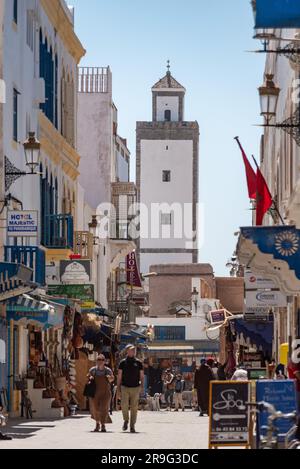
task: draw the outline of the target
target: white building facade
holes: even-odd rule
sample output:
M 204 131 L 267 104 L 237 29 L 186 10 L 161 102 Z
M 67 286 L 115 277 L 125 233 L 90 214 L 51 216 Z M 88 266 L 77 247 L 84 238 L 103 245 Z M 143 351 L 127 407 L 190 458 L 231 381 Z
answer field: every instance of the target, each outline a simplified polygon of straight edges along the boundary
M 96 244 L 94 248 L 95 267 L 94 272 L 98 302 L 106 309 L 113 298 L 112 280 L 118 267 L 125 262 L 126 256 L 135 249 L 135 243 L 130 240 L 128 230 L 129 221 L 127 207 L 135 202 L 136 194 L 135 184 L 129 182 L 130 153 L 128 149 L 126 140 L 118 136 L 118 111 L 113 101 L 112 84 L 112 74 L 109 67 L 83 67 L 79 69 L 77 138 L 78 148 L 81 156 L 79 181 L 82 189 L 82 195 L 94 215 L 97 225 L 95 230 Z M 81 217 L 82 223 L 86 225 L 87 220 Z

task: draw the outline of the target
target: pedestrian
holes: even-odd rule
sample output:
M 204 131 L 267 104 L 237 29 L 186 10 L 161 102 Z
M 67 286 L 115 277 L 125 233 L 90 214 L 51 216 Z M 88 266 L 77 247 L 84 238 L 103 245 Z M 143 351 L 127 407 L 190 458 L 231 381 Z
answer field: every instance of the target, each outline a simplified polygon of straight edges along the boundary
M 297 398 L 298 412 L 300 417 L 300 343 L 296 347 L 294 351 L 296 358 L 291 359 L 289 360 L 288 369 L 288 374 L 289 378 L 295 380 L 296 384 Z M 300 342 L 299 339 L 297 340 Z
M 217 375 L 217 379 L 221 381 L 225 381 L 227 379 L 225 369 L 227 365 L 227 362 L 226 362 L 223 364 L 220 363 L 218 366 Z
M 232 381 L 247 381 L 248 379 L 248 373 L 243 364 L 241 363 L 235 371 L 232 377 L 231 378 Z
M 121 395 L 121 404 L 124 422 L 123 427 L 123 431 L 127 431 L 130 420 L 130 432 L 135 433 L 135 427 L 137 419 L 138 410 L 140 393 L 144 388 L 144 371 L 142 362 L 136 358 L 136 349 L 134 345 L 127 345 L 126 347 L 127 357 L 120 362 L 118 376 L 118 390 Z M 130 418 L 129 417 L 129 407 L 130 409 Z
M 89 380 L 95 380 L 96 388 L 96 392 L 94 398 L 89 398 L 90 406 L 90 410 L 92 419 L 96 421 L 96 426 L 94 431 L 99 433 L 100 429 L 101 424 L 101 432 L 106 432 L 105 424 L 111 422 L 109 415 L 109 412 L 111 400 L 111 384 L 114 380 L 113 371 L 105 365 L 106 359 L 104 355 L 101 354 L 97 357 L 96 366 L 90 369 L 88 376 Z
M 185 406 L 183 400 L 183 392 L 185 389 L 185 382 L 181 374 L 177 374 L 175 379 L 174 390 L 175 409 L 178 413 L 179 408 L 179 404 L 181 408 L 183 412 L 184 410 L 185 412 Z
M 165 393 L 164 395 L 166 404 L 167 406 L 166 411 L 171 411 L 172 410 L 174 394 L 174 386 L 175 376 L 172 372 L 171 369 L 167 369 L 166 372 L 164 379 Z
M 210 381 L 214 380 L 214 376 L 212 370 L 207 364 L 205 358 L 201 359 L 199 370 L 198 368 L 195 373 L 194 383 L 194 387 L 197 391 L 198 403 L 199 410 L 200 412 L 200 416 L 203 416 L 204 414 L 208 415 L 209 401 L 209 391 Z
M 285 371 L 285 366 L 283 364 L 279 363 L 276 368 L 275 371 L 275 379 L 280 379 L 278 380 L 287 379 L 287 377 Z
M 5 426 L 6 424 L 6 418 L 4 415 L 4 409 L 1 396 L 1 392 L 0 395 L 0 427 Z M 12 437 L 11 437 L 0 432 L 0 440 L 12 440 Z
M 211 366 L 213 373 L 215 381 L 216 380 L 218 380 L 218 373 L 219 365 L 217 361 L 214 361 L 212 367 Z

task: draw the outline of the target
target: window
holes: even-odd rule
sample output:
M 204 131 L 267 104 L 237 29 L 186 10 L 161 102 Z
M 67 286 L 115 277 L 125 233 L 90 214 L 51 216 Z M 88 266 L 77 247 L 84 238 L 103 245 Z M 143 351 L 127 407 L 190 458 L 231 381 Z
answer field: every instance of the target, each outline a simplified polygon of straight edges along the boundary
M 172 215 L 170 214 L 161 214 L 161 225 L 171 225 L 172 223 Z
M 27 44 L 33 52 L 34 48 L 34 14 L 33 10 L 27 10 Z
M 13 91 L 13 139 L 16 141 L 18 141 L 18 94 L 19 94 L 17 90 L 15 88 Z
M 167 170 L 164 170 L 162 173 L 162 181 L 165 182 L 171 182 L 171 171 Z
M 165 110 L 164 115 L 165 121 L 166 121 L 170 122 L 171 120 L 171 110 Z
M 53 54 L 53 50 L 51 46 L 48 52 L 48 44 L 47 39 L 43 43 L 42 33 L 40 29 L 40 77 L 44 78 L 45 84 L 45 103 L 41 104 L 40 106 L 42 110 L 50 121 L 55 125 L 55 77 L 55 58 Z
M 16 24 L 18 23 L 18 0 L 13 0 L 13 19 Z
M 155 340 L 162 341 L 178 341 L 185 340 L 186 338 L 185 326 L 155 326 L 154 330 L 155 334 Z

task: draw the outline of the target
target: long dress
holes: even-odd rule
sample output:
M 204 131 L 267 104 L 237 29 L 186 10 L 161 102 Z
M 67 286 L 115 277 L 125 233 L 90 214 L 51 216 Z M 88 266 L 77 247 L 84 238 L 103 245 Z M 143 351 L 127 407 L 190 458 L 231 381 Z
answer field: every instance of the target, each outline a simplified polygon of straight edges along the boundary
M 97 423 L 100 422 L 102 426 L 107 423 L 111 423 L 111 420 L 109 416 L 109 412 L 111 399 L 111 386 L 107 379 L 106 374 L 98 375 L 99 369 L 94 376 L 95 381 L 96 385 L 96 393 L 94 398 L 90 398 L 90 408 L 91 416 Z M 111 375 L 112 375 L 111 369 L 109 370 Z
M 205 364 L 206 365 L 201 365 L 199 369 L 195 373 L 195 379 L 194 386 L 197 391 L 198 397 L 198 403 L 200 410 L 204 413 L 208 413 L 209 403 L 209 384 L 211 380 L 214 380 L 213 372 L 209 366 Z

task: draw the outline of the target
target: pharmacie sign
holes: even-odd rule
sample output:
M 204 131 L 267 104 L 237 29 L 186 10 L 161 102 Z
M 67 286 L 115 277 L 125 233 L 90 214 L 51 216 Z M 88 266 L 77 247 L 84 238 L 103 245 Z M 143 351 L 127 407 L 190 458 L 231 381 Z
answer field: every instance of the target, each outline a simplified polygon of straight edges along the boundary
M 7 220 L 7 233 L 9 237 L 36 237 L 38 233 L 38 211 L 8 211 Z

